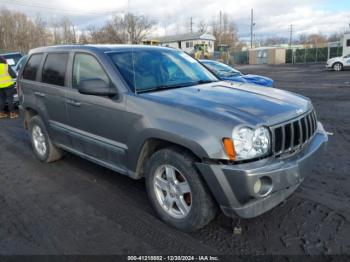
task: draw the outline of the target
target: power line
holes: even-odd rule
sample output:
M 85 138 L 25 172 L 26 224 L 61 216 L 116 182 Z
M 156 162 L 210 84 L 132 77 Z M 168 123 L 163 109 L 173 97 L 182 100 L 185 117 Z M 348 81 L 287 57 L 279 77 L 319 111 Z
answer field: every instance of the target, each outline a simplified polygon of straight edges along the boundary
M 83 15 L 89 15 L 98 16 L 112 14 L 117 11 L 115 10 L 108 11 L 94 12 L 88 12 L 76 10 L 68 9 L 66 9 L 58 7 L 50 6 L 42 4 L 34 4 L 23 1 L 15 0 L 8 1 L 6 0 L 1 0 L 0 3 L 4 3 L 10 5 L 22 6 L 23 7 L 36 8 L 48 10 L 52 10 L 58 12 L 69 13 L 73 13 Z

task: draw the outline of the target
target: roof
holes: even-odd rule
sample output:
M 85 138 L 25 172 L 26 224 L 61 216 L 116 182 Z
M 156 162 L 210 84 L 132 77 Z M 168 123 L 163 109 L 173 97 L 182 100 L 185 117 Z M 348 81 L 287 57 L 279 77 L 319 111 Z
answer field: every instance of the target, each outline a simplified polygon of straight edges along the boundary
M 104 45 L 100 44 L 102 45 L 63 45 L 51 46 L 41 47 L 30 50 L 30 53 L 51 52 L 60 52 L 76 50 L 95 52 L 107 52 L 119 50 L 130 50 L 151 49 L 167 49 L 169 48 L 155 46 L 141 45 L 128 45 L 118 44 Z
M 215 41 L 216 39 L 214 36 L 208 33 L 198 32 L 200 33 L 186 34 L 182 34 L 166 36 L 158 38 L 159 41 L 163 43 L 175 42 L 179 41 L 192 40 L 199 39 L 206 40 L 210 40 Z
M 19 52 L 12 52 L 8 53 L 4 53 L 0 54 L 0 56 L 7 55 L 21 55 L 21 53 Z

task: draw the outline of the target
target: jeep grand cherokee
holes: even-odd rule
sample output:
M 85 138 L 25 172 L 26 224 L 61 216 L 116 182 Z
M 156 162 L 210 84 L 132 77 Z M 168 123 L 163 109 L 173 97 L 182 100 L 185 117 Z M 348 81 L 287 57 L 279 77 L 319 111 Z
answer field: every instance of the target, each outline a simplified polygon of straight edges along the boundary
M 221 82 L 197 61 L 181 51 L 162 47 L 114 45 L 102 46 L 63 46 L 38 48 L 31 51 L 27 62 L 19 75 L 19 87 L 21 108 L 24 113 L 24 122 L 29 131 L 32 145 L 36 157 L 43 162 L 50 162 L 60 159 L 63 151 L 71 152 L 134 179 L 145 178 L 149 199 L 159 217 L 169 224 L 183 231 L 192 231 L 203 227 L 213 219 L 219 206 L 226 215 L 247 218 L 255 217 L 271 209 L 291 195 L 310 172 L 316 156 L 328 139 L 310 100 L 302 96 L 273 88 L 261 88 L 250 84 Z

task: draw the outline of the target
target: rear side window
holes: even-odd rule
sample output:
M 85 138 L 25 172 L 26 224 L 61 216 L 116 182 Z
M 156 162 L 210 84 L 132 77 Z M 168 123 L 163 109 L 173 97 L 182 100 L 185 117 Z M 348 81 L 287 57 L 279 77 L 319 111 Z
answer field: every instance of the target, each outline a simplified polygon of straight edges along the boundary
M 31 56 L 23 71 L 22 75 L 23 79 L 25 79 L 35 81 L 36 79 L 37 72 L 39 68 L 43 55 L 41 54 L 35 54 Z
M 77 88 L 83 80 L 96 79 L 100 79 L 104 81 L 108 84 L 110 84 L 110 81 L 107 75 L 97 60 L 92 56 L 88 54 L 86 54 L 80 53 L 76 54 L 74 60 L 72 86 L 73 84 L 73 88 Z
M 64 53 L 65 54 L 48 54 L 43 68 L 42 77 L 42 82 L 54 85 L 60 86 L 64 86 L 65 83 L 66 67 L 68 59 L 68 54 Z

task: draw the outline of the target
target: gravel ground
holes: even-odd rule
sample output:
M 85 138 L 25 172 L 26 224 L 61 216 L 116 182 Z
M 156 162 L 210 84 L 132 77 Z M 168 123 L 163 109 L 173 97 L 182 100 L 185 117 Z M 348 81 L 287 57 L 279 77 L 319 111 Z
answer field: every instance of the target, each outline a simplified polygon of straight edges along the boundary
M 242 66 L 237 68 L 247 73 L 261 74 L 273 77 L 276 87 L 300 93 L 311 98 L 317 110 L 319 120 L 323 122 L 326 130 L 334 134 L 330 139 L 327 152 L 315 166 L 313 173 L 308 176 L 300 188 L 286 201 L 271 211 L 257 218 L 248 220 L 232 220 L 220 214 L 212 223 L 200 231 L 189 234 L 182 233 L 167 226 L 156 217 L 148 202 L 143 181 L 135 181 L 72 155 L 67 155 L 63 160 L 50 164 L 41 164 L 34 157 L 29 145 L 29 140 L 20 120 L 0 120 L 0 254 L 183 254 L 340 254 L 350 254 L 350 120 L 350 71 L 336 72 L 325 71 L 321 65 L 297 66 L 287 66 Z M 232 235 L 232 224 L 237 222 L 241 224 L 243 230 L 241 235 Z

